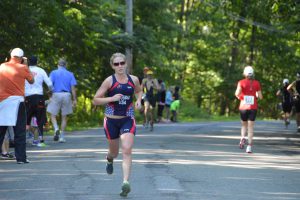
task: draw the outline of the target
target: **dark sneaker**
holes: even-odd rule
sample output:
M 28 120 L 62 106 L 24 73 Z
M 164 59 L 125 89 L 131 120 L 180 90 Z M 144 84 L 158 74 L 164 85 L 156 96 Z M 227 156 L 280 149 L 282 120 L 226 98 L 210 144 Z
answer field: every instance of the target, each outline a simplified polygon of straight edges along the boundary
M 150 129 L 150 131 L 153 131 L 154 127 L 153 124 L 151 124 Z
M 38 140 L 33 140 L 32 142 L 32 146 L 37 146 L 39 142 Z
M 128 194 L 131 190 L 129 182 L 124 182 L 121 189 L 120 196 L 125 197 L 127 197 Z
M 53 139 L 54 141 L 58 141 L 59 139 L 60 131 L 58 130 L 54 132 L 56 133 L 55 134 Z
M 148 129 L 149 125 L 149 122 L 145 122 L 143 125 L 144 128 L 147 129 Z
M 107 161 L 106 166 L 106 170 L 107 174 L 112 174 L 113 172 L 113 159 L 110 159 L 106 157 Z
M 285 127 L 287 128 L 290 123 L 289 121 L 285 121 Z
M 17 164 L 26 164 L 31 162 L 27 159 L 24 161 L 17 161 Z
M 10 153 L 5 153 L 7 154 L 1 154 L 2 159 L 11 160 L 15 159 L 15 156 L 14 155 Z
M 244 145 L 246 144 L 246 140 L 247 139 L 243 138 L 240 140 L 239 147 L 240 149 L 244 149 Z

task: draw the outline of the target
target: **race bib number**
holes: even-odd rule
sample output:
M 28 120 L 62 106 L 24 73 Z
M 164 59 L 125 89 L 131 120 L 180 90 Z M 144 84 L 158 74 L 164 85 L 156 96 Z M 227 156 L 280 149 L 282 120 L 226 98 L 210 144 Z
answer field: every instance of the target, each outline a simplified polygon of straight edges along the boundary
M 123 95 L 119 101 L 119 104 L 122 105 L 126 105 L 126 101 L 130 99 L 130 96 Z
M 244 101 L 245 105 L 254 105 L 254 96 L 244 96 Z

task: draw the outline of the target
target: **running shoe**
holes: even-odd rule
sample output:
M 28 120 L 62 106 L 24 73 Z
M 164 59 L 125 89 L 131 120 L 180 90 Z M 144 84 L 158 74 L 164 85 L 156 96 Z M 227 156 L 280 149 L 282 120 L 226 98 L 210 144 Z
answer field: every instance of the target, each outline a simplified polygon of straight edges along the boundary
M 25 139 L 33 139 L 34 135 L 31 131 L 27 130 L 26 129 L 26 134 L 27 138 Z
M 285 127 L 287 128 L 290 123 L 289 121 L 285 121 Z
M 149 126 L 149 122 L 147 122 L 143 124 L 143 126 L 146 130 Z
M 246 153 L 252 153 L 252 146 L 250 145 L 248 145 L 246 149 Z
M 61 143 L 65 143 L 66 142 L 65 138 L 61 137 L 59 139 L 60 144 Z
M 113 172 L 113 159 L 108 159 L 110 158 L 106 157 L 107 161 L 106 166 L 106 170 L 107 174 L 112 174 Z
M 127 197 L 128 194 L 131 190 L 129 182 L 125 181 L 125 183 L 124 181 L 121 189 L 120 196 L 125 197 Z
M 39 143 L 39 141 L 37 140 L 33 140 L 32 142 L 32 146 L 37 146 Z
M 152 123 L 151 125 L 150 127 L 150 131 L 153 131 L 154 128 Z
M 2 159 L 12 160 L 16 158 L 15 157 L 14 155 L 10 153 L 5 153 L 7 154 L 1 154 Z
M 246 144 L 246 139 L 245 138 L 241 138 L 239 145 L 240 150 L 241 149 L 244 149 L 244 145 Z
M 60 140 L 59 139 L 60 131 L 58 130 L 56 130 L 55 133 L 53 140 L 56 141 Z
M 27 159 L 24 161 L 17 161 L 17 164 L 26 164 L 31 162 Z
M 44 142 L 40 142 L 36 145 L 39 147 L 46 147 L 47 146 Z

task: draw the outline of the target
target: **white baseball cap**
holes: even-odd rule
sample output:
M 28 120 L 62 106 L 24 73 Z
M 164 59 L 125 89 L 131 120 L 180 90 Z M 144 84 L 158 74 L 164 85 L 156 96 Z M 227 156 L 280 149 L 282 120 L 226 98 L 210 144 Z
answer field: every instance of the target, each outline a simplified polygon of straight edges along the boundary
M 25 52 L 21 49 L 19 48 L 15 48 L 11 51 L 11 55 L 10 53 L 11 57 L 23 57 L 24 53 Z
M 284 79 L 283 82 L 283 84 L 289 83 L 289 80 L 288 79 Z
M 246 76 L 252 76 L 254 73 L 254 71 L 252 67 L 250 66 L 246 66 L 244 69 L 243 75 L 244 74 Z

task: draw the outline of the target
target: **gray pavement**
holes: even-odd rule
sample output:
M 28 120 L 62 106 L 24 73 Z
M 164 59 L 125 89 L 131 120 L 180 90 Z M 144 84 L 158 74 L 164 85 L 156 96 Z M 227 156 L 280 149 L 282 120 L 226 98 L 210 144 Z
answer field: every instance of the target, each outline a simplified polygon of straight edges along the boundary
M 181 123 L 173 124 L 155 124 L 154 133 L 138 126 L 134 149 L 133 166 L 131 180 L 132 191 L 126 199 L 149 200 L 219 200 L 238 200 L 243 199 L 252 200 L 263 199 L 296 200 L 300 199 L 300 134 L 295 132 L 296 128 L 294 124 L 286 130 L 281 121 L 257 121 L 255 129 L 255 142 L 252 154 L 248 154 L 238 148 L 240 129 L 240 121 L 232 122 Z M 42 148 L 27 146 L 28 154 L 31 164 L 18 165 L 13 161 L 0 160 L 0 200 L 32 200 L 36 199 L 51 200 L 106 200 L 123 199 L 119 195 L 122 180 L 121 155 L 115 162 L 115 170 L 113 175 L 107 175 L 105 171 L 105 158 L 107 146 L 102 128 L 89 130 L 67 133 L 67 143 L 56 143 L 52 141 L 52 137 L 47 138 L 48 147 Z

